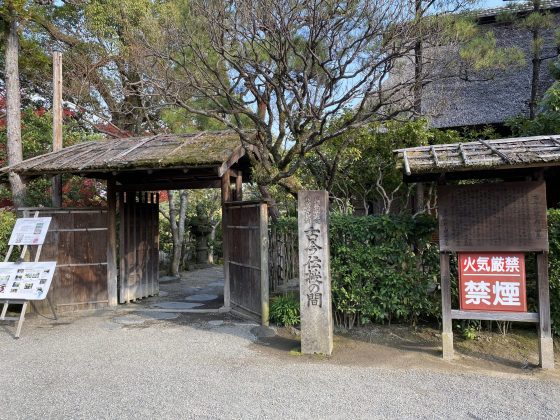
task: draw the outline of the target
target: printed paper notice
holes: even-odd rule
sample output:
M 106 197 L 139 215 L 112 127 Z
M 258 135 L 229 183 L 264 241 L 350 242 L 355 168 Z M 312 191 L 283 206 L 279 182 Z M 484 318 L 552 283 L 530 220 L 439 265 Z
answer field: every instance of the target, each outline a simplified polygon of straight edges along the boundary
M 19 218 L 17 220 L 9 240 L 9 245 L 43 245 L 51 221 L 51 217 L 40 217 L 38 218 Z
M 56 266 L 56 262 L 24 262 L 20 263 L 2 262 L 0 265 L 0 300 L 42 300 L 46 297 L 50 287 Z

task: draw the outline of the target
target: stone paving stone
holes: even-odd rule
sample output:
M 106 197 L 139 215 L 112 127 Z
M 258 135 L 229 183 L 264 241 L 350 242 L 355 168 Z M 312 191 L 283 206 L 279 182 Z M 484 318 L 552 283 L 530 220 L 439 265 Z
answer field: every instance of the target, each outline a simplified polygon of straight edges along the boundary
M 194 294 L 196 295 L 189 296 L 184 299 L 188 301 L 199 302 L 205 302 L 214 300 L 218 298 L 218 295 L 212 294 Z
M 163 302 L 152 305 L 153 308 L 168 309 L 172 310 L 189 309 L 193 309 L 198 307 L 203 306 L 203 305 L 199 303 L 183 302 Z
M 208 287 L 223 287 L 224 285 L 224 280 L 222 280 L 218 281 L 212 282 L 208 284 Z
M 147 310 L 149 311 L 142 311 L 137 314 L 140 315 L 140 316 L 157 320 L 168 320 L 175 319 L 179 317 L 179 313 L 169 312 L 151 311 Z

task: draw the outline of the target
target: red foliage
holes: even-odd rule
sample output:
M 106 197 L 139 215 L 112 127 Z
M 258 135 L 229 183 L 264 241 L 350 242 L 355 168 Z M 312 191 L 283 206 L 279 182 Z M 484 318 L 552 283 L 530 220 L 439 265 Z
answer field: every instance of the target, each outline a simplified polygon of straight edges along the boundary
M 1 199 L 0 200 L 0 208 L 13 207 L 13 202 L 11 199 L 7 198 L 3 198 Z
M 167 191 L 160 191 L 159 194 L 159 201 L 162 202 L 167 202 L 169 201 L 169 197 Z
M 123 138 L 132 137 L 133 133 L 119 128 L 114 125 L 107 123 L 99 123 L 94 126 L 96 130 L 102 133 L 110 135 L 119 138 Z

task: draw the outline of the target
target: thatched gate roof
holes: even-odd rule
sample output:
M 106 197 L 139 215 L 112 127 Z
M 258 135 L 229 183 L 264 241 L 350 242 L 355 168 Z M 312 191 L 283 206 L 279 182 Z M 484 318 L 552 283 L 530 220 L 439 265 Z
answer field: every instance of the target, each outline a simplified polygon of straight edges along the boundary
M 540 136 L 520 138 L 513 138 L 450 144 L 417 147 L 395 150 L 399 160 L 399 165 L 403 170 L 405 179 L 413 181 L 436 180 L 443 174 L 455 179 L 478 178 L 486 176 L 491 177 L 500 177 L 500 171 L 516 171 L 521 175 L 525 169 L 560 167 L 560 135 L 553 136 Z
M 229 131 L 212 131 L 189 134 L 160 134 L 151 136 L 83 142 L 63 149 L 26 160 L 16 165 L 0 169 L 0 173 L 4 175 L 11 171 L 27 177 L 33 177 L 60 174 L 74 174 L 86 177 L 102 179 L 114 177 L 118 185 L 127 186 L 137 190 L 215 187 L 226 170 L 234 167 L 242 170 L 245 176 L 250 175 L 249 163 L 237 132 Z

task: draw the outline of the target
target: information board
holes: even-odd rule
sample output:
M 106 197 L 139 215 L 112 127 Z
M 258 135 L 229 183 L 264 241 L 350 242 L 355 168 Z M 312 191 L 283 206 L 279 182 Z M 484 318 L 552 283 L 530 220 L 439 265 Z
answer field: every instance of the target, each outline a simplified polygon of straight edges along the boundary
M 526 293 L 525 264 L 523 253 L 459 253 L 459 286 L 460 306 L 462 310 L 514 312 L 527 312 Z
M 438 206 L 440 251 L 465 252 L 548 251 L 546 188 L 544 182 L 500 182 L 488 184 L 452 185 L 438 187 Z
M 0 263 L 0 300 L 42 300 L 46 297 L 50 287 L 56 266 L 56 262 L 48 261 L 50 262 L 26 262 L 18 263 L 4 262 Z
M 51 221 L 51 217 L 38 217 L 36 218 L 21 218 L 17 219 L 8 244 L 11 245 L 43 245 Z

